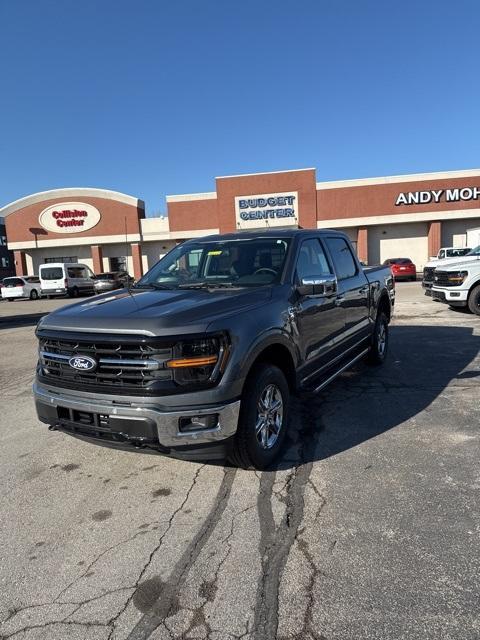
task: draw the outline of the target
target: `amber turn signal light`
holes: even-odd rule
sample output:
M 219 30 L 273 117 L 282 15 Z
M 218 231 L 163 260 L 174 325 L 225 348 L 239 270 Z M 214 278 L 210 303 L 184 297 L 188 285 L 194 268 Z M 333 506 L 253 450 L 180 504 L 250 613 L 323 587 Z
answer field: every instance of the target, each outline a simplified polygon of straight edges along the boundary
M 219 356 L 215 355 L 209 356 L 203 356 L 188 358 L 183 358 L 170 360 L 166 362 L 166 368 L 176 368 L 199 367 L 214 365 L 217 361 Z

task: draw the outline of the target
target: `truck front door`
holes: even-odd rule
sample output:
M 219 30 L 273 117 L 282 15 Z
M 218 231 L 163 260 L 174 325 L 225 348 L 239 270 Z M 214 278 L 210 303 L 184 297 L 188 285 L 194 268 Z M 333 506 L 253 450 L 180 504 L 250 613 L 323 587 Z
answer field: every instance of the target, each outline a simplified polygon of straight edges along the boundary
M 296 285 L 301 285 L 304 280 L 333 280 L 333 286 L 330 291 L 311 295 L 302 295 L 298 292 L 296 302 L 293 309 L 298 332 L 298 337 L 303 363 L 300 369 L 300 377 L 304 380 L 323 367 L 335 357 L 333 352 L 338 342 L 339 336 L 345 332 L 345 310 L 336 304 L 336 283 L 332 267 L 319 238 L 308 238 L 301 243 L 297 257 L 295 279 Z

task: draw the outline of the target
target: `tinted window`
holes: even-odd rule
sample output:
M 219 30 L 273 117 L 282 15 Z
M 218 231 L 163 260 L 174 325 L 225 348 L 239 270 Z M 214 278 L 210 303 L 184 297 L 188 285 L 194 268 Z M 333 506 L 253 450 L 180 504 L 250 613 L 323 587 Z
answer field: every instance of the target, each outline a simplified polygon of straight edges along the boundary
M 392 259 L 386 260 L 384 264 L 397 264 L 401 265 L 410 264 L 413 262 L 410 259 L 406 258 L 396 258 Z
M 63 269 L 60 267 L 50 267 L 41 269 L 40 273 L 40 277 L 44 280 L 58 280 L 64 277 L 63 273 Z
M 29 283 L 39 283 L 40 281 L 38 277 L 36 276 L 25 277 L 25 281 Z
M 299 282 L 304 278 L 315 277 L 325 277 L 331 273 L 331 269 L 323 249 L 318 239 L 309 239 L 302 243 L 298 257 L 296 270 Z
M 101 273 L 97 275 L 97 280 L 114 280 L 117 276 L 117 274 L 111 273 Z
M 72 278 L 84 278 L 88 277 L 88 275 L 85 268 L 83 267 L 68 267 L 68 276 Z
M 327 238 L 326 242 L 334 263 L 338 279 L 341 280 L 353 277 L 357 272 L 357 267 L 351 251 L 346 241 L 342 238 Z
M 23 280 L 19 278 L 5 278 L 3 282 L 4 286 L 6 287 L 10 287 L 23 286 L 24 284 Z

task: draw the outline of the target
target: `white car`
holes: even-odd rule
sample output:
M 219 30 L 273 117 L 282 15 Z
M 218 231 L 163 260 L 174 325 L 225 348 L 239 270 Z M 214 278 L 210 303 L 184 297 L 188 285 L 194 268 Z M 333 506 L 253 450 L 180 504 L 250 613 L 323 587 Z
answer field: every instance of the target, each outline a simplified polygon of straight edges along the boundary
M 462 262 L 453 264 L 445 265 L 445 267 L 437 267 L 434 276 L 434 281 L 432 289 L 432 300 L 439 301 L 447 304 L 451 307 L 468 307 L 471 312 L 480 316 L 480 260 L 467 263 Z
M 480 260 L 480 245 L 473 249 L 467 254 L 463 256 L 451 257 L 440 259 L 435 259 L 427 262 L 424 268 L 423 273 L 422 287 L 425 289 L 425 295 L 430 296 L 432 287 L 434 283 L 434 276 L 436 268 L 441 268 L 446 267 L 451 264 L 459 264 L 471 262 L 476 260 Z
M 82 294 L 90 294 L 94 293 L 94 274 L 87 265 L 79 263 L 46 263 L 39 266 L 39 274 L 41 285 L 41 292 L 49 298 L 56 296 L 63 296 L 76 297 Z
M 35 300 L 41 297 L 41 288 L 38 276 L 16 276 L 4 278 L 1 293 L 2 298 L 10 301 L 21 298 L 27 298 Z

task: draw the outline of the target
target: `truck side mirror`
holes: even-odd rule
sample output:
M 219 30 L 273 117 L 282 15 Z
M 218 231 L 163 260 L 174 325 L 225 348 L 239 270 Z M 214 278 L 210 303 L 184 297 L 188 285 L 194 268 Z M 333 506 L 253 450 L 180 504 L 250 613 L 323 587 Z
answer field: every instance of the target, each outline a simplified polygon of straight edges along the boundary
M 334 295 L 337 290 L 337 285 L 336 278 L 333 274 L 329 274 L 323 277 L 305 277 L 301 279 L 301 283 L 295 288 L 300 296 L 315 296 L 313 295 L 328 297 Z

